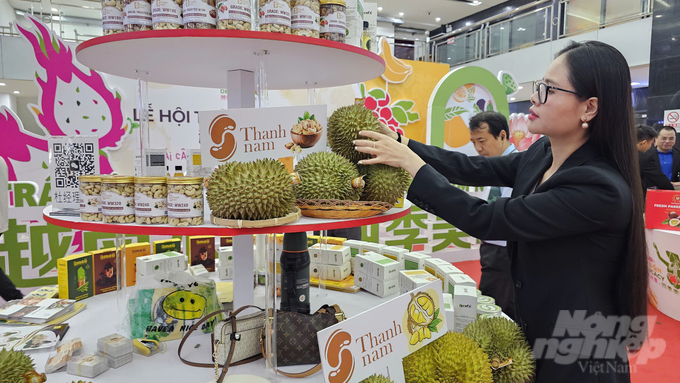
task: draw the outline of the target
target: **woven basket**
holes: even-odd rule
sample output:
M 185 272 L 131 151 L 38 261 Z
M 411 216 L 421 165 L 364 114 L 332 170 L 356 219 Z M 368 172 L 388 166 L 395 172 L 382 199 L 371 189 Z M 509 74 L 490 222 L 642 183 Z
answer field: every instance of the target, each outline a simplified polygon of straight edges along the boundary
M 296 199 L 296 206 L 301 209 L 302 215 L 314 218 L 339 219 L 358 218 L 363 218 L 377 215 L 390 209 L 394 206 L 386 202 L 374 201 L 346 201 L 346 200 Z
M 294 212 L 289 213 L 288 215 L 283 217 L 265 220 L 238 220 L 218 218 L 211 215 L 211 222 L 216 225 L 237 228 L 259 228 L 279 226 L 292 223 L 298 220 L 301 215 L 301 210 L 296 207 Z

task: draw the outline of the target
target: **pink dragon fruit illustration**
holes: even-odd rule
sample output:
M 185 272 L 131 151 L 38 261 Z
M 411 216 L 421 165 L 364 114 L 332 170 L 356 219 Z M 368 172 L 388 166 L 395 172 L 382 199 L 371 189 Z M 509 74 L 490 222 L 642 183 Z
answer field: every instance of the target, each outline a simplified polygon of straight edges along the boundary
M 113 171 L 105 150 L 117 148 L 126 133 L 128 126 L 124 124 L 120 94 L 109 89 L 99 73 L 91 70 L 87 74 L 75 65 L 73 52 L 59 38 L 40 21 L 25 14 L 25 18 L 34 26 L 26 29 L 17 25 L 20 32 L 31 44 L 38 64 L 45 70 L 46 78 L 42 78 L 37 72 L 35 81 L 39 88 L 39 105 L 28 105 L 38 124 L 48 135 L 58 136 L 92 135 L 99 137 L 100 159 L 100 172 L 107 175 Z M 11 180 L 17 180 L 11 161 L 30 162 L 29 146 L 44 151 L 48 150 L 46 137 L 37 136 L 23 130 L 18 118 L 11 112 L 0 113 L 0 136 L 7 145 L 3 145 L 0 155 L 7 161 Z
M 516 147 L 518 151 L 523 151 L 527 149 L 542 136 L 540 135 L 529 132 L 527 124 L 528 116 L 522 113 L 514 113 L 510 115 L 509 120 L 510 140 Z

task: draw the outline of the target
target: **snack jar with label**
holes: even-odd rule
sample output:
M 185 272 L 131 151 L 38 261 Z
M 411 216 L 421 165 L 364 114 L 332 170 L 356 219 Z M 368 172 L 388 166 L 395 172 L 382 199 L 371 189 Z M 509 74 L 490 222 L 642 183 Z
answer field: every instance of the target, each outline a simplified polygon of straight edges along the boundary
M 135 220 L 137 224 L 168 224 L 167 207 L 167 186 L 165 177 L 148 176 L 146 177 L 135 177 Z
M 123 23 L 125 32 L 139 31 L 152 30 L 152 23 L 151 0 L 124 0 L 124 19 Z
M 83 175 L 79 177 L 79 202 L 81 219 L 85 221 L 102 221 L 101 190 L 101 177 L 98 175 Z
M 320 0 L 291 0 L 292 9 L 291 24 L 292 34 L 302 36 L 314 37 L 318 38 L 320 26 L 319 22 L 320 14 Z
M 216 4 L 216 0 L 184 0 L 183 7 L 183 13 L 184 29 L 215 29 L 216 27 L 217 10 L 215 6 Z
M 167 181 L 168 194 L 167 198 L 168 220 L 170 225 L 175 226 L 193 226 L 203 224 L 204 209 L 203 206 L 204 202 L 203 195 L 203 183 L 204 179 L 201 177 L 169 177 Z
M 219 0 L 217 8 L 218 14 L 217 29 L 244 30 L 251 30 L 252 12 L 252 4 L 251 0 Z
M 125 32 L 123 24 L 124 20 L 123 8 L 124 8 L 123 0 L 101 0 L 102 12 L 102 21 L 103 35 L 108 35 Z
M 103 222 L 108 223 L 133 223 L 135 220 L 134 177 L 130 176 L 101 176 L 102 185 L 101 190 L 101 197 L 103 218 Z
M 346 27 L 346 2 L 343 0 L 321 0 L 320 15 L 320 38 L 344 43 L 347 30 Z
M 259 25 L 260 31 L 290 34 L 291 32 L 291 0 L 259 0 Z
M 183 28 L 183 0 L 152 0 L 152 5 L 151 7 L 152 15 L 153 30 L 178 29 Z

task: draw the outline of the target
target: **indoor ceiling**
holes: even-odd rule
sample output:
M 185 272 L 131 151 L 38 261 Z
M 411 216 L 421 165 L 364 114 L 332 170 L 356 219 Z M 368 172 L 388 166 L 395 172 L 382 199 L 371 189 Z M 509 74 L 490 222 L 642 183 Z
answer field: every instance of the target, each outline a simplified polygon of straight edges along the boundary
M 0 86 L 0 94 L 5 93 L 12 95 L 16 97 L 38 97 L 39 94 L 38 87 L 33 81 L 25 80 L 20 80 L 4 79 L 0 78 L 0 84 L 5 84 Z M 18 94 L 13 92 L 19 92 Z
M 94 19 L 101 19 L 101 1 L 91 0 L 52 0 L 54 1 L 44 0 L 41 1 L 37 0 L 33 1 L 21 0 L 9 0 L 9 4 L 15 9 L 21 11 L 30 12 L 32 4 L 34 13 L 50 14 L 56 17 L 60 15 L 74 17 Z
M 489 8 L 505 2 L 507 0 L 478 0 L 478 5 L 474 6 L 466 2 L 451 0 L 377 0 L 378 6 L 382 7 L 382 11 L 379 10 L 378 15 L 384 17 L 403 20 L 404 23 L 399 25 L 404 27 L 431 30 L 439 27 L 443 24 L 447 24 L 464 18 Z M 400 16 L 400 12 L 403 12 L 403 16 Z M 370 0 L 366 0 L 366 2 L 373 2 Z M 436 18 L 440 18 L 439 22 Z

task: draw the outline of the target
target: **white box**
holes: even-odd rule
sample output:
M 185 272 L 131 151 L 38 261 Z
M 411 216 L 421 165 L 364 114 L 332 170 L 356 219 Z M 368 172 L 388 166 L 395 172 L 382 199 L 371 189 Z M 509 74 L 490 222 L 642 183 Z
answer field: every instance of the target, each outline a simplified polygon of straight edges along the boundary
M 432 258 L 428 255 L 416 252 L 409 252 L 404 254 L 404 270 L 413 270 L 424 269 L 424 261 L 427 259 Z
M 363 289 L 368 290 L 370 285 L 370 278 L 366 275 L 362 273 L 357 272 L 354 276 L 354 285 L 355 285 Z
M 356 259 L 361 259 L 361 263 L 368 262 L 369 266 L 367 275 L 378 280 L 394 280 L 398 279 L 400 268 L 399 262 L 375 253 L 369 252 L 356 257 Z M 370 258 L 366 256 L 370 254 Z
M 361 254 L 362 252 L 362 247 L 365 242 L 364 241 L 354 240 L 346 240 L 343 245 L 349 247 L 350 249 L 350 254 L 353 259 L 357 254 Z
M 424 270 L 425 270 L 434 276 L 436 276 L 436 272 L 437 268 L 438 265 L 444 266 L 451 265 L 451 263 L 441 259 L 437 258 L 429 258 L 424 261 Z
M 363 10 L 364 0 L 346 0 L 346 24 L 347 34 L 345 38 L 345 43 L 359 47 L 361 46 L 363 31 L 364 9 Z
M 218 278 L 222 280 L 226 280 L 233 279 L 233 265 L 224 265 L 220 264 L 217 268 L 218 274 Z
M 406 270 L 399 272 L 399 285 L 401 293 L 405 293 L 413 290 L 417 288 L 425 285 L 438 279 L 424 270 Z
M 165 252 L 167 253 L 154 254 L 136 258 L 136 277 L 140 278 L 141 277 L 152 276 L 156 273 L 162 273 L 174 271 L 182 271 L 186 269 L 186 256 L 183 254 L 175 252 Z
M 442 281 L 442 287 L 444 292 L 448 291 L 447 290 L 447 286 L 449 282 L 449 275 L 464 275 L 464 273 L 454 266 L 450 264 L 445 265 L 436 265 L 436 277 Z
M 209 276 L 209 272 L 207 270 L 202 264 L 198 264 L 190 267 L 191 273 L 191 274 L 197 277 L 203 277 L 207 278 Z
M 226 247 L 221 247 L 218 249 L 219 259 L 223 265 L 233 265 L 234 261 L 233 247 L 231 246 L 224 246 Z
M 318 243 L 308 248 L 308 250 L 311 264 L 312 263 L 323 264 L 327 264 L 326 252 L 322 251 L 323 250 L 321 246 L 322 245 Z
M 326 265 L 324 265 L 317 263 L 311 263 L 310 266 L 310 277 L 315 278 L 319 278 L 321 274 L 322 275 L 323 275 L 325 280 Z
M 400 264 L 400 270 L 404 270 L 404 254 L 409 253 L 408 249 L 399 248 L 397 247 L 387 246 L 382 249 L 382 255 L 389 258 L 399 262 Z
M 365 242 L 362 246 L 362 253 L 373 252 L 378 254 L 382 254 L 382 249 L 388 246 L 385 246 L 387 245 L 377 243 Z
M 453 300 L 454 304 L 454 331 L 459 333 L 463 331 L 467 325 L 476 320 L 477 312 L 477 300 L 476 289 L 470 286 L 456 285 L 454 288 Z
M 369 276 L 374 275 L 371 273 L 372 269 L 372 263 L 385 258 L 381 255 L 373 252 L 369 252 L 367 253 L 363 253 L 355 257 L 355 273 L 360 273 Z
M 369 286 L 368 291 L 380 297 L 384 297 L 392 295 L 397 294 L 399 290 L 398 281 L 397 279 L 389 280 L 386 281 L 382 280 L 378 280 L 373 278 L 369 278 Z
M 325 265 L 326 271 L 326 279 L 333 281 L 342 281 L 350 275 L 351 271 L 351 266 L 349 262 L 348 262 L 340 266 L 330 265 Z
M 446 317 L 447 326 L 449 331 L 452 332 L 454 331 L 454 326 L 455 320 L 454 316 L 455 312 L 453 304 L 453 296 L 447 293 L 443 293 L 444 305 Z
M 350 248 L 346 246 L 336 245 L 324 245 L 323 251 L 327 254 L 325 254 L 326 264 L 336 266 L 342 266 L 349 263 L 351 256 L 351 252 Z
M 444 290 L 452 294 L 455 286 L 467 286 L 473 288 L 476 296 L 476 290 L 477 284 L 472 278 L 465 274 L 450 274 L 448 278 L 447 284 L 447 288 Z

